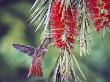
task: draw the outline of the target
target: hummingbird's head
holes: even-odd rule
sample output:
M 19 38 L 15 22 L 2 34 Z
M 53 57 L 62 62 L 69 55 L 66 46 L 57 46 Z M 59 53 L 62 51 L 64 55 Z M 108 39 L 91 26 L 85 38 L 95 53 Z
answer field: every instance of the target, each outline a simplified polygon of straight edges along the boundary
M 41 51 L 45 51 L 43 52 L 48 51 L 45 47 L 44 49 L 44 47 L 42 44 L 40 47 Z

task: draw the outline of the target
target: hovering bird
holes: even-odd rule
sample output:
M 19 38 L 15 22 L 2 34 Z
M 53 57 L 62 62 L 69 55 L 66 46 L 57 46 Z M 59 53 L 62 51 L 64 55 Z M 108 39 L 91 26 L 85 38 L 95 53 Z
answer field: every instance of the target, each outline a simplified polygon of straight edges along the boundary
M 42 45 L 40 45 L 40 46 L 36 48 L 31 46 L 22 45 L 18 44 L 13 44 L 14 48 L 15 48 L 19 51 L 24 53 L 27 54 L 27 55 L 32 57 L 32 62 L 28 75 L 28 77 L 32 76 L 41 77 L 43 76 L 42 66 L 42 62 L 45 52 L 49 50 L 46 49 L 50 42 L 50 40 L 51 39 L 47 38 L 43 41 Z
M 28 46 L 17 44 L 13 44 L 14 48 L 15 48 L 19 51 L 24 53 L 27 54 L 27 55 L 32 57 L 32 64 L 29 71 L 28 76 L 28 77 L 31 76 L 35 76 L 39 77 L 43 76 L 42 67 L 41 65 L 43 57 L 44 57 L 45 51 L 47 51 L 41 44 L 40 46 L 36 48 L 34 47 Z

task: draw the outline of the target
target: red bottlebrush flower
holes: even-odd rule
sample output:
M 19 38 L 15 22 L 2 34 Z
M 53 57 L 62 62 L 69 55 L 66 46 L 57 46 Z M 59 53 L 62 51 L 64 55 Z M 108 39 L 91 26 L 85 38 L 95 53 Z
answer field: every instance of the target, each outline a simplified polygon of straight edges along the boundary
M 109 27 L 110 25 L 109 26 L 109 21 L 107 20 L 110 20 L 109 14 L 107 13 L 110 13 L 110 0 L 99 0 L 101 1 L 97 0 L 88 0 L 88 4 L 87 4 L 91 14 L 91 18 L 92 18 L 97 28 L 97 32 L 98 32 L 104 27 Z
M 51 23 L 50 24 L 52 28 L 51 29 L 52 33 L 53 33 L 52 37 L 53 37 L 55 41 L 57 46 L 60 47 L 62 47 L 61 44 L 62 46 L 62 42 L 61 37 L 64 30 L 64 25 L 62 17 L 62 8 L 64 7 L 61 6 L 61 2 L 54 2 L 51 9 Z
M 73 36 L 77 36 L 78 32 L 77 34 L 77 18 L 78 16 L 77 11 L 74 6 L 73 8 L 72 6 L 72 9 L 69 5 L 66 9 L 66 6 L 62 5 L 61 2 L 54 2 L 51 9 L 51 23 L 50 21 L 52 35 L 54 40 L 55 40 L 56 46 L 59 48 L 71 47 L 73 42 Z

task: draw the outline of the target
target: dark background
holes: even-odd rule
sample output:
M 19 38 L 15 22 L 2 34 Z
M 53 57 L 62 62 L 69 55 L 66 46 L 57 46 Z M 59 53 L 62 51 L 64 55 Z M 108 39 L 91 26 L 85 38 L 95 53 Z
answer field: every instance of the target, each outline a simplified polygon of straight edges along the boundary
M 29 21 L 27 21 L 30 15 L 29 10 L 34 2 L 36 0 L 0 0 L 0 82 L 36 82 L 36 78 L 27 78 L 28 70 L 31 64 L 32 59 L 24 54 L 17 51 L 12 47 L 12 44 L 15 43 L 30 45 L 37 47 L 40 42 L 40 36 L 42 29 L 41 29 L 37 32 L 35 32 L 35 27 L 32 26 L 28 27 Z M 78 73 L 83 82 L 110 82 L 110 32 L 106 31 L 106 33 L 104 37 L 99 37 L 102 36 L 99 32 L 99 34 L 96 33 L 93 39 L 94 39 L 94 45 L 91 49 L 90 54 L 86 56 L 80 57 L 77 54 L 77 58 L 79 62 L 81 67 L 87 78 L 87 80 L 83 80 L 82 76 Z M 59 54 L 57 49 L 53 47 L 52 46 L 46 54 L 44 59 L 43 64 L 44 77 L 46 78 L 50 72 L 58 55 Z M 41 82 L 42 81 L 37 81 L 37 82 Z

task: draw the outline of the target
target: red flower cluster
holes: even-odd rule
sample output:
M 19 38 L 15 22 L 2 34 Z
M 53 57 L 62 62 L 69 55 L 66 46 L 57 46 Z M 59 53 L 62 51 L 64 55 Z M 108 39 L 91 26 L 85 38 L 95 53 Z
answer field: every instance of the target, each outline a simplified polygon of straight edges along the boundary
M 91 13 L 91 16 L 93 20 L 94 21 L 96 26 L 97 26 L 97 32 L 99 32 L 102 28 L 106 27 L 110 27 L 109 20 L 110 22 L 110 13 L 109 15 L 110 11 L 110 7 L 109 3 L 110 5 L 110 0 L 88 0 L 87 5 L 87 6 L 89 9 Z
M 62 42 L 61 36 L 62 36 L 64 29 L 64 21 L 63 23 L 64 19 L 62 19 L 63 6 L 61 6 L 61 2 L 56 3 L 58 2 L 54 2 L 51 9 L 51 28 L 53 35 L 54 40 L 55 38 L 56 44 L 59 48 L 60 47 L 65 46 L 66 43 Z
M 65 6 L 60 3 L 62 2 L 54 2 L 51 9 L 51 20 L 50 24 L 51 26 L 52 36 L 55 41 L 57 47 L 60 48 L 71 47 L 72 49 L 73 37 L 75 35 L 77 35 L 77 29 L 76 31 L 77 27 L 77 20 L 76 22 L 77 17 L 77 13 L 75 9 L 73 8 L 71 8 L 68 6 L 67 10 Z

